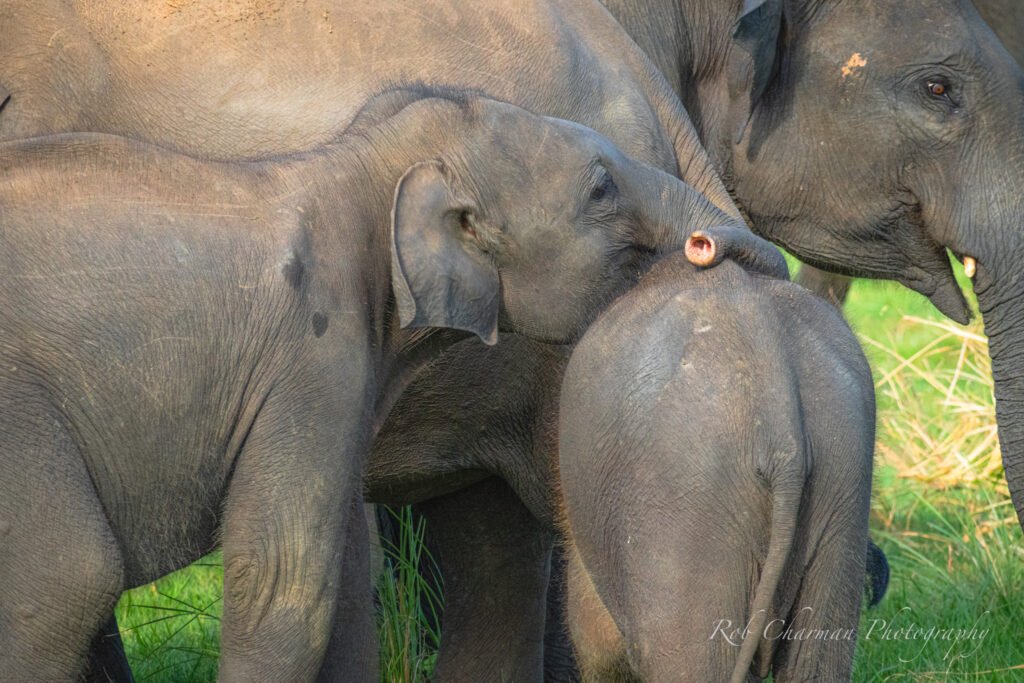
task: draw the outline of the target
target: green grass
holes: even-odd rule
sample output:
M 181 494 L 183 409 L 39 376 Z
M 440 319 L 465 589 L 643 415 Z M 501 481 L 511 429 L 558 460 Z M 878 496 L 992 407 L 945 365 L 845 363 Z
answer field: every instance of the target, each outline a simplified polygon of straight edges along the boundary
M 426 550 L 424 542 L 425 519 L 420 517 L 414 521 L 411 508 L 405 507 L 396 511 L 388 509 L 399 529 L 399 541 L 397 546 L 384 540 L 384 569 L 377 583 L 381 679 L 389 682 L 420 683 L 428 680 L 433 671 L 441 633 L 434 628 L 443 607 L 443 599 L 425 579 L 422 569 L 427 569 L 439 577 L 436 564 Z
M 124 593 L 117 607 L 117 617 L 128 658 L 137 681 L 216 681 L 223 571 L 219 551 L 154 583 Z
M 1024 543 L 1002 478 L 987 350 L 979 319 L 965 329 L 944 319 L 925 299 L 895 284 L 860 281 L 855 284 L 845 311 L 873 366 L 878 402 L 878 426 L 871 534 L 888 555 L 892 573 L 889 594 L 879 607 L 863 614 L 854 680 L 860 682 L 897 681 L 1024 681 L 1024 592 Z
M 873 366 L 878 397 L 878 434 L 871 534 L 888 555 L 892 571 L 889 593 L 880 607 L 863 614 L 854 681 L 1020 681 L 1024 679 L 1024 548 L 1003 481 L 995 432 L 989 368 L 980 322 L 965 329 L 948 322 L 921 297 L 895 284 L 860 281 L 855 284 L 845 311 Z M 126 593 L 117 609 L 129 657 L 140 681 L 215 681 L 222 573 L 216 555 L 157 582 Z M 439 635 L 426 628 L 422 610 L 437 608 L 440 602 L 418 578 L 417 564 L 432 561 L 422 552 L 422 527 L 414 527 L 405 511 L 397 514 L 403 530 L 399 548 L 385 549 L 395 580 L 380 583 L 380 626 L 382 681 L 426 681 L 433 665 Z M 976 637 L 952 642 L 946 639 L 957 628 Z M 923 631 L 907 636 L 908 626 Z

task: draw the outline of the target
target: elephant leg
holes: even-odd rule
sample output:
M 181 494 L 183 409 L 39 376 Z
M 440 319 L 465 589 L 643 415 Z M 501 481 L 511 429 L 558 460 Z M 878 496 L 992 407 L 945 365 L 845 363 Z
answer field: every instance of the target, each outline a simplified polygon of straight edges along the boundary
M 84 462 L 60 419 L 43 399 L 36 401 L 20 396 L 15 400 L 5 400 L 0 389 L 0 490 L 0 679 L 20 681 L 76 680 L 82 675 L 90 644 L 112 612 L 123 587 L 123 560 Z
M 635 517 L 603 519 L 601 528 L 572 527 L 573 537 L 569 552 L 569 620 L 579 664 L 586 681 L 619 682 L 626 681 L 658 681 L 701 682 L 730 680 L 738 661 L 758 571 L 755 546 L 766 534 L 767 524 L 756 504 L 741 508 L 739 524 L 722 524 L 722 508 L 706 503 L 720 492 L 711 482 L 698 482 L 694 477 L 694 489 L 671 512 L 658 517 L 659 524 L 639 525 Z M 612 560 L 599 549 L 605 542 L 613 551 Z M 751 673 L 743 679 L 749 683 L 757 679 Z
M 814 498 L 807 517 L 812 520 L 838 520 L 837 525 L 812 527 L 805 545 L 805 556 L 811 560 L 800 581 L 786 623 L 778 622 L 767 629 L 777 649 L 773 661 L 774 680 L 783 683 L 790 681 L 849 681 L 851 676 L 866 575 L 864 552 L 867 542 L 867 508 L 865 496 L 822 495 Z M 815 637 L 811 634 L 823 633 L 828 637 Z M 848 479 L 836 486 L 847 485 Z
M 352 504 L 359 491 L 359 475 L 367 451 L 368 433 L 360 406 L 364 392 L 357 386 L 350 392 L 324 392 L 319 378 L 296 373 L 287 384 L 279 384 L 264 403 L 235 462 L 225 502 L 223 525 L 224 603 L 221 641 L 220 678 L 224 681 L 308 681 L 317 678 L 331 644 L 343 641 L 338 629 L 361 629 L 371 620 L 372 601 L 348 600 L 346 595 L 369 595 L 367 560 L 367 530 L 362 510 Z M 367 664 L 355 656 L 340 663 L 333 657 L 329 664 L 338 680 L 372 681 L 374 670 L 359 670 Z M 355 575 L 342 574 L 349 561 L 361 567 Z M 347 613 L 338 612 L 339 601 L 348 607 Z
M 567 561 L 566 550 L 563 544 L 557 542 L 552 549 L 550 576 L 547 595 L 547 607 L 544 650 L 544 680 L 548 683 L 576 683 L 581 677 L 575 657 L 567 619 Z
M 115 616 L 111 614 L 110 618 L 102 627 L 90 646 L 88 663 L 84 679 L 86 683 L 133 683 L 134 679 L 125 652 L 124 647 Z
M 876 607 L 881 601 L 887 592 L 890 574 L 890 570 L 887 558 L 883 550 L 869 538 L 867 551 L 865 592 L 868 599 L 868 607 Z
M 377 628 L 373 612 L 365 607 L 373 604 L 373 593 L 371 577 L 373 565 L 370 544 L 361 542 L 367 539 L 368 520 L 361 494 L 354 499 L 346 540 L 347 544 L 342 557 L 342 571 L 343 581 L 340 587 L 331 638 L 318 681 L 358 681 L 360 675 L 369 674 L 368 680 L 378 680 Z
M 778 650 L 774 658 L 774 680 L 783 683 L 790 681 L 849 681 L 851 677 L 863 589 L 863 557 L 857 557 L 847 548 L 823 548 L 819 550 L 819 558 L 805 576 L 789 621 L 785 624 L 774 625 L 769 635 L 778 638 Z M 822 631 L 831 635 L 826 638 L 816 638 L 804 635 Z
M 612 683 L 635 680 L 626 658 L 625 644 L 622 635 L 600 597 L 575 547 L 571 543 L 563 548 L 565 579 L 566 620 L 570 631 L 574 654 L 574 662 L 585 676 L 585 680 L 597 683 L 605 682 Z
M 854 279 L 820 270 L 808 265 L 802 264 L 799 270 L 795 282 L 832 304 L 837 308 L 842 309 Z
M 541 681 L 543 676 L 543 650 L 549 559 L 553 538 L 531 514 L 506 483 L 496 478 L 490 478 L 467 489 L 420 504 L 417 509 L 425 516 L 444 582 L 445 605 L 442 617 L 442 637 L 435 678 L 443 682 L 510 681 Z

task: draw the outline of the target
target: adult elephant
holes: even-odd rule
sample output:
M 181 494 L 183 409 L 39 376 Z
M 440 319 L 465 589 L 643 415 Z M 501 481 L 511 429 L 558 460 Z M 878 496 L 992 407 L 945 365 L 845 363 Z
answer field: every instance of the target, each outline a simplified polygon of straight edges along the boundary
M 1022 503 L 1022 428 L 1017 417 L 1024 394 L 1021 371 L 1014 359 L 1024 286 L 1017 275 L 1022 250 L 1017 226 L 1024 217 L 1024 204 L 1010 191 L 1024 170 L 1014 158 L 998 160 L 993 153 L 1024 133 L 1024 75 L 967 0 L 928 0 L 912 5 L 894 0 L 869 0 L 855 5 L 831 1 L 606 0 L 606 4 L 668 77 L 690 112 L 700 135 L 735 198 L 758 230 L 813 263 L 852 274 L 898 280 L 926 295 L 948 316 L 966 323 L 969 310 L 954 280 L 946 249 L 980 262 L 976 288 L 992 343 L 1003 454 L 1019 516 Z M 505 595 L 519 596 L 506 602 L 527 612 L 529 590 L 494 590 L 495 576 L 539 584 L 543 552 L 527 529 L 515 535 L 511 528 L 531 515 L 493 512 L 508 497 L 496 494 L 491 483 L 466 486 L 494 473 L 510 484 L 540 527 L 551 518 L 543 495 L 522 480 L 516 463 L 547 458 L 536 446 L 551 427 L 526 380 L 500 388 L 483 380 L 488 402 L 461 401 L 442 431 L 431 428 L 431 411 L 443 411 L 425 382 L 415 384 L 386 428 L 371 460 L 371 490 L 411 503 L 444 492 L 423 508 L 438 534 L 442 560 L 464 586 L 486 586 L 493 592 L 473 617 L 465 593 L 455 599 L 461 625 L 485 638 L 494 625 L 495 602 Z M 486 547 L 489 560 L 481 564 L 468 549 Z M 451 369 L 439 365 L 430 371 L 436 375 Z M 518 574 L 507 571 L 519 559 Z M 495 633 L 492 642 L 509 643 Z
M 983 18 L 988 23 L 1009 53 L 1015 58 L 1018 63 L 1024 65 L 1024 4 L 1013 0 L 972 0 Z M 811 266 L 803 266 L 797 276 L 797 282 L 838 306 L 842 306 L 848 294 L 851 282 L 851 278 L 820 270 Z
M 848 275 L 897 280 L 928 297 L 942 313 L 964 324 L 970 315 L 945 251 L 978 261 L 974 286 L 990 341 L 1001 446 L 1006 474 L 1018 517 L 1024 520 L 1024 372 L 1019 357 L 1024 321 L 1024 199 L 1016 190 L 1024 181 L 1024 165 L 1019 154 L 1000 154 L 1000 150 L 1019 148 L 1024 138 L 1024 74 L 969 0 L 869 0 L 854 4 L 830 0 L 657 0 L 605 0 L 606 5 L 655 61 L 681 97 L 730 192 L 759 233 L 780 244 L 811 265 Z
M 202 158 L 251 159 L 309 149 L 337 138 L 372 96 L 401 87 L 438 86 L 471 90 L 546 115 L 573 120 L 606 134 L 631 157 L 678 175 L 682 168 L 691 184 L 734 212 L 713 171 L 704 162 L 685 113 L 650 62 L 599 3 L 562 0 L 505 0 L 472 7 L 456 0 L 387 0 L 237 3 L 232 1 L 155 3 L 139 0 L 11 0 L 0 7 L 0 85 L 9 97 L 0 115 L 0 140 L 82 130 L 119 134 L 155 142 Z

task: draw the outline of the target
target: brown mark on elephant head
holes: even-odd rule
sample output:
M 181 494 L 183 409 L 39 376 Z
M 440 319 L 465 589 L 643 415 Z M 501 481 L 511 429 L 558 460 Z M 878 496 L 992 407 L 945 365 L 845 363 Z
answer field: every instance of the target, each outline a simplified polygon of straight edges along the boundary
M 841 68 L 842 77 L 844 80 L 849 76 L 853 75 L 861 68 L 867 65 L 867 61 L 860 52 L 854 52 Z

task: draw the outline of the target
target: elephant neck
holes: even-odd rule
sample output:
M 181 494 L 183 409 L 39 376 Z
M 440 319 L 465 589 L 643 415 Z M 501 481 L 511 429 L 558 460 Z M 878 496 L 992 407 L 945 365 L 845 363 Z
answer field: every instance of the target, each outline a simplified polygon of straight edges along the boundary
M 450 347 L 471 337 L 469 333 L 463 331 L 443 328 L 424 328 L 409 330 L 401 330 L 396 311 L 389 324 L 391 332 L 387 339 L 386 365 L 374 407 L 373 428 L 374 436 L 380 430 L 397 400 L 421 370 L 443 354 Z

